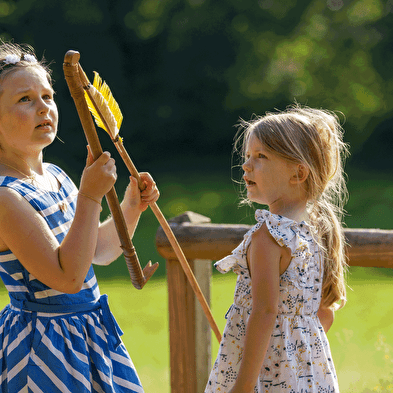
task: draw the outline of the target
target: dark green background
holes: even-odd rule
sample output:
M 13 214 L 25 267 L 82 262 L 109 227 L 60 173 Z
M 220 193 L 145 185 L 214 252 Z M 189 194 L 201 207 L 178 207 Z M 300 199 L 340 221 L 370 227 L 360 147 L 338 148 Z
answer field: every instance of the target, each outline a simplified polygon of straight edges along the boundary
M 348 206 L 348 227 L 392 227 L 393 190 L 391 181 L 393 136 L 391 128 L 393 100 L 392 51 L 393 2 L 377 0 L 284 1 L 280 0 L 120 0 L 116 1 L 70 0 L 0 0 L 0 34 L 3 39 L 33 45 L 39 57 L 43 56 L 52 63 L 60 115 L 59 136 L 64 142 L 56 141 L 45 153 L 46 160 L 56 163 L 68 172 L 77 184 L 85 163 L 86 144 L 76 111 L 64 79 L 62 65 L 65 54 L 70 48 L 81 52 L 81 64 L 90 79 L 95 69 L 109 85 L 123 112 L 124 119 L 121 131 L 125 145 L 138 169 L 152 172 L 163 194 L 159 204 L 168 218 L 189 209 L 210 216 L 213 222 L 253 222 L 251 209 L 237 209 L 237 185 L 231 182 L 231 177 L 238 178 L 238 171 L 231 171 L 231 149 L 239 117 L 248 119 L 253 115 L 284 108 L 294 102 L 341 112 L 340 116 L 352 154 L 347 166 L 351 196 Z M 158 224 L 149 211 L 142 219 L 135 240 L 143 266 L 147 258 L 160 259 L 154 249 L 154 237 Z M 123 193 L 127 173 L 107 135 L 102 131 L 102 143 L 118 159 L 119 195 Z M 98 275 L 127 274 L 123 264 L 118 263 L 104 270 L 98 269 Z

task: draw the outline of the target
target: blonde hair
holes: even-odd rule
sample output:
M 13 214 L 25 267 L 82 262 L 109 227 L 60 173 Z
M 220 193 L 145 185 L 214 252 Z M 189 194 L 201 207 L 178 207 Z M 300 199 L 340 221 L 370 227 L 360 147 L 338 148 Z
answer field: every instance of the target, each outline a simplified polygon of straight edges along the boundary
M 325 307 L 340 308 L 344 306 L 346 301 L 346 292 L 344 274 L 347 265 L 345 251 L 345 240 L 342 222 L 344 211 L 343 207 L 347 199 L 347 191 L 343 167 L 344 161 L 348 153 L 348 147 L 343 141 L 343 131 L 337 116 L 333 112 L 294 105 L 282 112 L 268 113 L 264 116 L 257 116 L 249 122 L 241 120 L 239 127 L 240 134 L 236 140 L 234 151 L 240 151 L 243 160 L 247 142 L 251 134 L 256 135 L 266 149 L 290 162 L 305 165 L 309 170 L 309 175 L 305 182 L 305 187 L 307 194 L 307 209 L 310 219 L 310 224 L 316 228 L 319 242 L 324 252 L 324 270 L 322 292 L 322 303 Z M 335 304 L 340 301 L 340 305 Z
M 26 44 L 21 44 L 21 45 L 10 42 L 5 42 L 0 40 L 0 93 L 1 91 L 1 83 L 8 74 L 24 67 L 41 67 L 46 73 L 47 78 L 50 85 L 52 86 L 52 82 L 51 71 L 49 67 L 44 59 L 35 63 L 30 62 L 23 59 L 25 55 L 33 56 L 36 60 L 36 56 L 34 50 L 30 45 Z M 21 60 L 14 64 L 6 64 L 4 61 L 7 55 L 14 55 L 18 56 Z

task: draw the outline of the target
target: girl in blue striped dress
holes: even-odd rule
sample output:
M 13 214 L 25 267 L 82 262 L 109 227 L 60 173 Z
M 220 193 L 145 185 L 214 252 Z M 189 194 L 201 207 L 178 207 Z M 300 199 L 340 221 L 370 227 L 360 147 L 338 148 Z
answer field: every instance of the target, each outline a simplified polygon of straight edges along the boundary
M 120 337 L 122 333 L 109 309 L 106 295 L 100 293 L 91 263 L 108 265 L 122 254 L 113 219 L 100 223 L 101 200 L 116 181 L 116 166 L 109 153 L 105 152 L 94 163 L 89 152 L 78 190 L 68 176 L 57 166 L 43 162 L 43 149 L 52 143 L 56 136 L 58 119 L 49 70 L 43 62 L 38 62 L 31 47 L 2 43 L 0 47 L 0 275 L 9 293 L 10 302 L 0 314 L 0 387 L 2 392 L 144 392 L 130 357 Z M 158 199 L 158 190 L 149 174 L 140 174 L 148 187 L 140 194 L 135 178 L 131 178 L 121 205 L 130 235 L 134 232 L 141 212 Z

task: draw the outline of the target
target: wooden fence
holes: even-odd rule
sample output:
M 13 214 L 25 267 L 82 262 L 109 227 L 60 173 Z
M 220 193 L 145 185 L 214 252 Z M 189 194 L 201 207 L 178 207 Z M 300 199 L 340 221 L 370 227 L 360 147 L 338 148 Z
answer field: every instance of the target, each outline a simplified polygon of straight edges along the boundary
M 209 375 L 211 360 L 211 334 L 209 324 L 170 245 L 161 227 L 156 233 L 156 246 L 158 251 L 166 260 L 168 291 L 171 385 L 171 393 L 203 393 Z M 210 284 L 212 273 L 212 261 L 220 259 L 229 254 L 242 240 L 244 235 L 249 229 L 250 225 L 212 224 L 210 219 L 193 212 L 187 212 L 169 221 L 172 230 L 178 240 L 209 305 L 210 303 Z M 348 246 L 349 266 L 372 267 L 386 267 L 393 268 L 393 230 L 365 229 L 345 229 Z

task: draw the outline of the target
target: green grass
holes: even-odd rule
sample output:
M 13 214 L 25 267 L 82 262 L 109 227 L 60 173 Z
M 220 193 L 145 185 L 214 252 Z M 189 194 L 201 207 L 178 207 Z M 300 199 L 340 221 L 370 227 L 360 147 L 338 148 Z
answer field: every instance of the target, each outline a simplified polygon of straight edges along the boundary
M 393 387 L 389 385 L 393 378 L 392 372 L 393 368 L 393 301 L 392 273 L 377 269 L 352 268 L 347 282 L 352 289 L 348 291 L 348 302 L 345 308 L 336 313 L 336 319 L 328 335 L 342 393 L 366 393 L 378 391 L 393 392 Z M 167 301 L 167 288 L 165 279 L 153 279 L 140 291 L 134 289 L 129 280 L 113 279 L 108 281 L 100 280 L 101 293 L 108 293 L 111 308 L 124 333 L 123 340 L 134 362 L 146 392 L 153 393 L 170 393 L 168 314 Z M 224 315 L 232 301 L 235 282 L 235 274 L 229 273 L 225 275 L 214 274 L 212 285 L 212 308 L 213 314 L 221 331 L 223 330 L 225 323 Z M 8 296 L 3 286 L 0 291 L 0 307 L 8 303 Z M 218 350 L 218 343 L 213 335 L 212 340 L 212 352 L 213 362 Z

